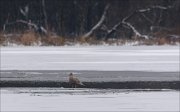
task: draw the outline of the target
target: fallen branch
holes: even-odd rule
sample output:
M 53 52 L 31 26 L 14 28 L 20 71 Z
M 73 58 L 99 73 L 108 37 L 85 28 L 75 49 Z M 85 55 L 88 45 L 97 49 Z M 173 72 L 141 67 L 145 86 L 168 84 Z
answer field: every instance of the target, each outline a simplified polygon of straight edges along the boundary
M 35 25 L 37 24 L 33 23 L 30 21 L 29 22 L 24 20 L 17 20 L 17 21 L 4 24 L 3 29 L 4 32 L 6 29 L 7 24 L 8 25 L 12 25 L 16 23 L 22 23 L 28 25 L 29 28 L 31 29 L 31 28 L 35 29 L 36 32 L 43 34 L 47 34 L 47 30 L 43 27 L 39 25 Z
M 98 22 L 89 32 L 82 36 L 84 38 L 90 37 L 94 32 L 96 30 L 100 28 L 103 24 L 106 18 L 107 13 L 107 9 L 108 10 L 110 5 L 109 4 L 107 5 L 106 6 L 100 20 Z
M 135 28 L 135 27 L 130 24 L 130 23 L 124 21 L 121 23 L 127 26 L 132 29 L 132 30 L 134 33 L 136 37 L 140 37 L 143 38 L 148 39 L 150 38 L 146 35 L 143 35 L 138 32 Z
M 107 41 L 109 37 L 113 34 L 122 23 L 123 22 L 120 22 L 118 23 L 111 28 L 113 29 L 107 30 L 107 35 L 105 37 L 106 42 Z
M 128 16 L 123 19 L 121 23 L 129 27 L 134 33 L 136 37 L 141 37 L 146 39 L 150 39 L 149 38 L 147 35 L 143 35 L 139 32 L 137 31 L 135 27 L 128 22 L 125 22 L 135 14 L 138 12 L 136 11 L 134 12 Z
M 30 27 L 35 27 L 33 28 L 38 29 L 38 26 L 30 21 L 29 22 L 22 20 L 18 20 L 15 22 L 20 23 L 26 24 Z
M 150 23 L 153 24 L 153 23 L 154 22 L 143 13 L 148 12 L 152 10 L 152 9 L 156 9 L 167 10 L 171 8 L 173 8 L 173 6 L 166 6 L 168 7 L 160 6 L 151 6 L 151 7 L 144 9 L 140 9 L 133 12 L 129 15 L 125 17 L 122 21 L 113 26 L 113 27 L 112 29 L 107 31 L 107 34 L 105 38 L 106 41 L 109 37 L 109 36 L 113 34 L 121 24 L 123 24 L 130 28 L 134 33 L 136 37 L 140 37 L 143 38 L 148 39 L 150 38 L 146 35 L 143 35 L 139 32 L 137 31 L 135 27 L 128 22 L 127 21 L 136 14 L 139 14 Z
M 149 18 L 143 13 L 140 13 L 141 16 L 151 24 L 153 24 L 153 21 Z

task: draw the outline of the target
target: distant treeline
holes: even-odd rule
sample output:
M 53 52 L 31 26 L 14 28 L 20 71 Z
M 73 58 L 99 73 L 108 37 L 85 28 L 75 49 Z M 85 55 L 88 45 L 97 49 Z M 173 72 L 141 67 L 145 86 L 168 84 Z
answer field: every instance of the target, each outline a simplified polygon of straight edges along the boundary
M 180 26 L 180 0 L 0 0 L 0 27 L 1 32 L 22 32 L 31 29 L 30 26 L 35 27 L 35 26 L 40 28 L 43 27 L 46 31 L 55 33 L 60 36 L 65 37 L 75 37 L 82 36 L 89 32 L 88 36 L 94 36 L 98 38 L 109 37 L 119 38 L 120 37 L 126 37 L 131 38 L 134 34 L 138 35 L 138 33 L 143 35 L 152 32 L 162 30 L 166 30 Z M 108 7 L 106 11 L 107 5 Z

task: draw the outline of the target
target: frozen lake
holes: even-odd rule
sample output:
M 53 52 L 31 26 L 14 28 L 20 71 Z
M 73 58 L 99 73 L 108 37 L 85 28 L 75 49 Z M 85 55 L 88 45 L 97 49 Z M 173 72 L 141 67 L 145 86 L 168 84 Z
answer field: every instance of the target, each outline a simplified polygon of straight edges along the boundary
M 80 89 L 56 88 L 1 88 L 1 111 L 137 111 L 179 111 L 179 91 L 171 90 L 138 90 L 118 89 L 86 89 L 78 88 Z
M 168 71 L 175 72 L 179 71 L 179 46 L 64 46 L 62 47 L 1 47 L 1 70 L 84 70 L 117 71 Z
M 158 81 L 165 81 L 169 80 L 173 81 L 178 80 L 179 76 L 179 46 L 64 46 L 62 47 L 1 47 L 1 65 L 0 67 L 1 71 L 1 77 L 4 81 L 9 80 L 14 81 L 19 80 L 36 80 L 45 81 L 50 80 L 54 81 L 58 80 L 67 81 L 67 75 L 70 72 L 74 72 L 83 81 L 140 81 L 138 80 L 149 81 L 153 80 Z M 76 89 L 62 88 L 1 88 L 1 111 L 180 111 L 179 106 L 179 101 L 180 95 L 179 91 L 173 90 L 139 90 L 117 89 L 84 89 L 80 88 Z

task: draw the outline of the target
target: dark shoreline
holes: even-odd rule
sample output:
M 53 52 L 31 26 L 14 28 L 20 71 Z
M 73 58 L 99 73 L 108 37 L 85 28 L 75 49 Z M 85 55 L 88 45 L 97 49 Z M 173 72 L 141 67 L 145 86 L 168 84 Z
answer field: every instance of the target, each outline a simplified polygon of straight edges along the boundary
M 83 82 L 85 86 L 79 86 L 79 88 L 90 88 L 107 89 L 172 89 L 179 90 L 180 88 L 180 81 L 141 81 L 135 82 L 137 81 L 133 81 L 129 82 Z M 64 82 L 48 81 L 1 81 L 0 83 L 0 87 L 59 87 L 70 88 L 70 86 L 68 82 Z

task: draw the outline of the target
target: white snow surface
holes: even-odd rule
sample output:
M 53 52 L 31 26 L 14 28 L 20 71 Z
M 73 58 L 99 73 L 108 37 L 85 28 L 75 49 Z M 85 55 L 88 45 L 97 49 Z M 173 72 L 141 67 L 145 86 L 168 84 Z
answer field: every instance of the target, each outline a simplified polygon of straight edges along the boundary
M 93 70 L 114 71 L 179 71 L 179 63 L 180 65 L 179 58 L 179 46 L 64 46 L 60 47 L 1 47 L 1 70 Z
M 1 111 L 56 111 L 136 111 L 134 112 L 141 111 L 176 111 L 180 111 L 179 108 L 179 91 L 147 91 L 132 91 L 128 92 L 127 90 L 119 92 L 111 92 L 99 93 L 97 92 L 102 90 L 90 90 L 86 89 L 74 90 L 55 89 L 46 88 L 44 89 L 40 88 L 36 89 L 32 88 L 28 89 L 22 89 L 17 88 L 16 90 L 13 88 L 8 89 L 2 89 L 1 92 Z M 97 94 L 90 94 L 94 92 Z M 61 93 L 64 91 L 66 93 Z

